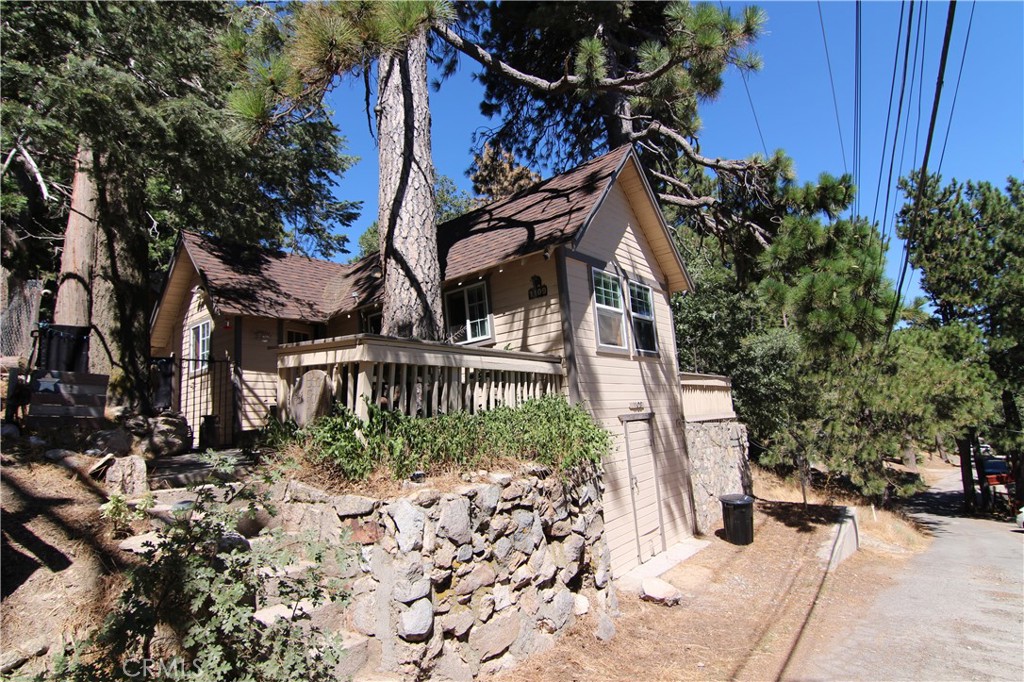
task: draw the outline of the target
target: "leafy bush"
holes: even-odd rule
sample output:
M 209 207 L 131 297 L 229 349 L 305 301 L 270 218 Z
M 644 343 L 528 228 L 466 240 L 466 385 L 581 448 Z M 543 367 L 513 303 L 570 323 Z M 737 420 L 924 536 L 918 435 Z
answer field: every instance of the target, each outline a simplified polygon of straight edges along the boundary
M 257 605 L 267 593 L 268 577 L 274 574 L 283 603 L 311 602 L 315 605 L 326 601 L 329 589 L 337 600 L 340 591 L 326 583 L 322 570 L 325 548 L 311 543 L 304 554 L 315 565 L 302 575 L 282 576 L 275 569 L 295 562 L 289 551 L 265 542 L 252 545 L 232 530 L 246 516 L 252 517 L 260 510 L 273 511 L 254 487 L 219 484 L 198 488 L 195 505 L 174 515 L 174 520 L 144 552 L 142 562 L 129 571 L 129 583 L 104 624 L 91 640 L 58 659 L 51 680 L 131 680 L 143 675 L 163 679 L 216 681 L 331 680 L 340 652 L 335 638 L 302 621 L 302 613 L 266 626 L 253 618 Z
M 455 412 L 428 418 L 411 418 L 370 405 L 368 419 L 363 423 L 349 410 L 319 420 L 299 435 L 305 436 L 306 458 L 314 464 L 349 479 L 362 480 L 379 467 L 387 467 L 395 478 L 403 478 L 417 470 L 432 472 L 476 467 L 490 459 L 507 458 L 536 461 L 560 471 L 569 471 L 587 462 L 599 462 L 610 447 L 610 436 L 580 407 L 571 407 L 560 394 L 530 400 L 517 408 L 503 407 L 479 413 Z

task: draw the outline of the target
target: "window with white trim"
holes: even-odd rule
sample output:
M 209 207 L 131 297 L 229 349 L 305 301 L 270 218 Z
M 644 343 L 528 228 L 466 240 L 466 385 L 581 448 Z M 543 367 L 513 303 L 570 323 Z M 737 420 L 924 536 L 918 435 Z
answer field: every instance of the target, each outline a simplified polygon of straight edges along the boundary
M 651 287 L 631 281 L 627 283 L 629 288 L 631 319 L 635 349 L 639 352 L 657 353 L 657 337 L 654 316 L 653 293 Z
M 194 361 L 193 365 L 195 373 L 205 371 L 208 367 L 210 352 L 210 347 L 211 325 L 210 321 L 203 321 L 191 328 L 191 350 Z
M 620 280 L 617 276 L 597 269 L 592 269 L 595 307 L 597 339 L 598 346 L 620 349 L 627 349 L 625 331 L 625 314 Z
M 471 343 L 491 339 L 490 313 L 485 282 L 481 282 L 446 293 L 447 337 L 455 343 Z

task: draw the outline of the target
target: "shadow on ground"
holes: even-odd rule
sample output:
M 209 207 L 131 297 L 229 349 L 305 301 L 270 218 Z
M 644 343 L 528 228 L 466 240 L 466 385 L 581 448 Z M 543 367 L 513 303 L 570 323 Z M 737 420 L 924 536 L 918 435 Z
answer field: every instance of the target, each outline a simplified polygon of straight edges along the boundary
M 782 523 L 788 527 L 793 528 L 800 532 L 812 532 L 817 526 L 832 525 L 840 521 L 843 514 L 841 507 L 827 505 L 772 501 L 759 499 L 755 505 L 758 510 Z

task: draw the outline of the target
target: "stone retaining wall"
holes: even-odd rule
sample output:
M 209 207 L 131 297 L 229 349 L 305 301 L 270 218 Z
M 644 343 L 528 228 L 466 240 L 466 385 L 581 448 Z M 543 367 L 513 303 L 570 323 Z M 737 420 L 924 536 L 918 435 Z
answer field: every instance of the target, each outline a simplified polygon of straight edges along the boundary
M 748 459 L 747 432 L 745 425 L 735 420 L 721 420 L 702 422 L 685 422 L 684 427 L 693 488 L 697 531 L 702 534 L 711 534 L 722 526 L 722 514 L 719 496 L 724 494 L 739 493 L 751 494 L 751 478 Z
M 611 618 L 616 608 L 604 530 L 600 480 L 595 469 L 582 481 L 568 483 L 537 466 L 517 475 L 480 472 L 455 492 L 443 493 L 421 484 L 399 499 L 379 500 L 352 495 L 332 496 L 295 481 L 275 490 L 280 514 L 276 521 L 286 531 L 313 531 L 323 540 L 333 543 L 346 536 L 360 545 L 357 568 L 352 571 L 352 603 L 345 611 L 346 627 L 371 637 L 370 660 L 378 669 L 423 678 L 433 676 L 462 680 L 508 668 L 529 655 L 551 647 L 557 635 L 577 617 L 593 609 L 599 637 L 607 639 L 615 632 Z

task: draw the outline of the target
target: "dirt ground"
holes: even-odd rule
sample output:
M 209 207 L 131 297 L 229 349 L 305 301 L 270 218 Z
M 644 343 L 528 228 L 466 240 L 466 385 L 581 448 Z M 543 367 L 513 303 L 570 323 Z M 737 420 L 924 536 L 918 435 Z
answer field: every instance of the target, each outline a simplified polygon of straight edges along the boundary
M 662 576 L 686 595 L 681 605 L 663 607 L 620 592 L 616 636 L 606 644 L 594 638 L 595 622 L 586 616 L 552 649 L 501 675 L 496 679 L 562 682 L 602 680 L 784 680 L 804 657 L 825 645 L 838 626 L 864 611 L 875 595 L 889 585 L 904 562 L 927 545 L 927 539 L 898 517 L 866 508 L 857 509 L 862 549 L 829 574 L 826 569 L 836 515 L 834 507 L 796 502 L 800 490 L 762 477 L 756 484 L 754 544 L 735 547 L 718 535 L 706 537 L 712 544 Z
M 110 596 L 121 579 L 120 574 L 125 567 L 123 555 L 108 531 L 108 525 L 100 517 L 98 507 L 104 500 L 94 487 L 82 483 L 69 471 L 49 463 L 17 461 L 5 454 L 0 482 L 0 502 L 2 506 L 2 554 L 0 558 L 0 584 L 3 590 L 0 605 L 0 651 L 9 652 L 34 640 L 49 643 L 59 643 L 62 633 L 84 632 L 88 627 L 102 620 Z

